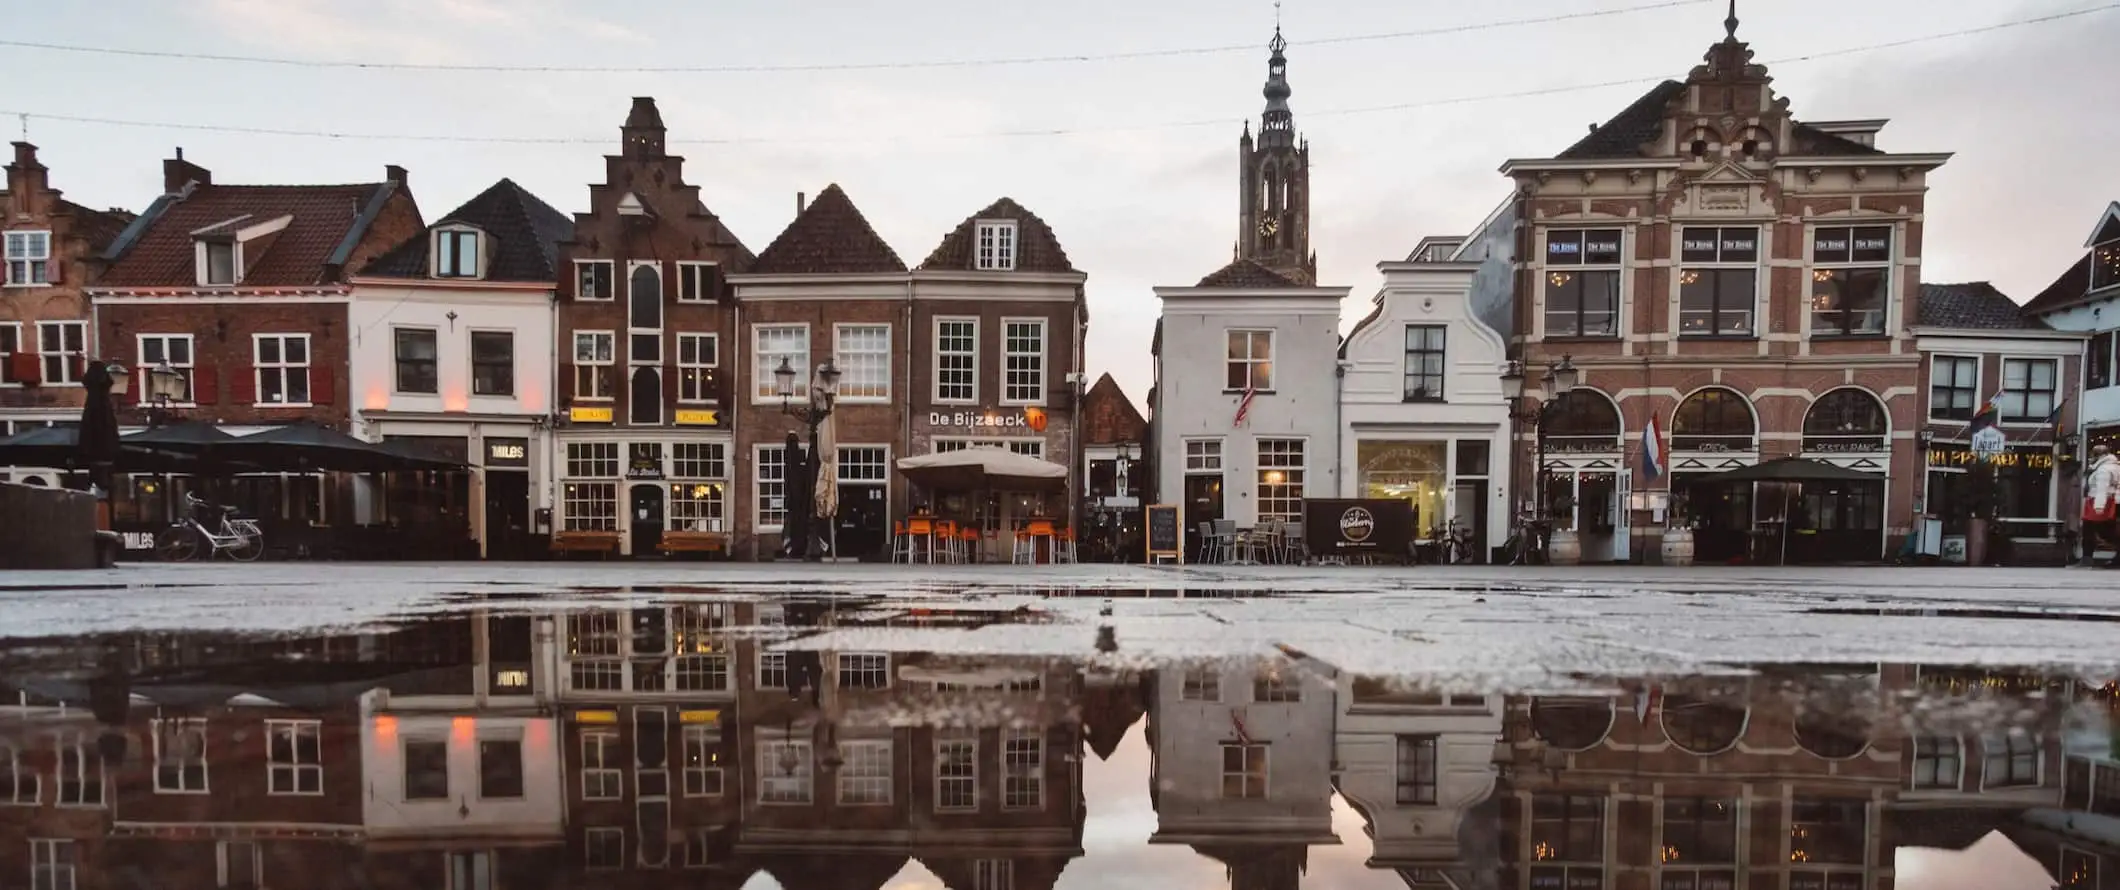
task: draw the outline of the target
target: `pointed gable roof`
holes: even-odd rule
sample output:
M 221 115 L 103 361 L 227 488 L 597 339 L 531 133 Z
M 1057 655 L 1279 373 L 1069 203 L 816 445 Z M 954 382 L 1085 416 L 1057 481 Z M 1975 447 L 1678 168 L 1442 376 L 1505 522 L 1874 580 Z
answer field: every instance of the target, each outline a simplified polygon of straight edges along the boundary
M 2049 285 L 2024 305 L 2026 312 L 2043 313 L 2069 307 L 2085 300 L 2092 293 L 2093 267 L 2096 246 L 2120 235 L 2120 200 L 2109 204 L 2093 228 L 2083 253 Z
M 748 271 L 754 274 L 840 274 L 895 273 L 908 271 L 906 265 L 879 235 L 837 183 L 828 185 L 754 261 Z
M 1101 445 L 1144 442 L 1147 436 L 1147 421 L 1109 372 L 1101 376 L 1083 397 L 1083 441 L 1090 445 Z
M 1008 197 L 1003 197 L 965 220 L 943 239 L 920 266 L 921 270 L 974 270 L 976 225 L 981 220 L 1012 220 L 1017 222 L 1017 251 L 1015 272 L 1074 273 L 1080 271 L 1074 268 L 1052 230 L 1043 220 Z
M 1248 289 L 1303 288 L 1307 285 L 1250 259 L 1240 258 L 1204 277 L 1197 283 L 1196 287 L 1206 288 Z
M 1666 110 L 1670 102 L 1687 90 L 1686 84 L 1672 80 L 1665 80 L 1652 88 L 1620 112 L 1559 154 L 1557 158 L 1574 160 L 1637 157 L 1643 154 L 1642 146 L 1655 141 L 1662 132 Z
M 488 235 L 490 256 L 484 280 L 533 282 L 557 280 L 558 272 L 558 243 L 572 235 L 572 219 L 505 177 L 435 222 L 432 226 L 398 244 L 365 266 L 361 274 L 368 276 L 402 278 L 427 278 L 430 271 L 429 257 L 433 228 L 453 223 L 475 227 Z

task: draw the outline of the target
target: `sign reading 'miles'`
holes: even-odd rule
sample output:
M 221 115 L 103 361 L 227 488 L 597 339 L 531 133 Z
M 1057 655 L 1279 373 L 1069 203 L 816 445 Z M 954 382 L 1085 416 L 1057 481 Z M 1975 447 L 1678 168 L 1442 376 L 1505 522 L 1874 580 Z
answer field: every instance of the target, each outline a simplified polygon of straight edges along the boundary
M 1032 432 L 1043 433 L 1047 426 L 1047 416 L 1043 410 L 1035 407 L 1027 407 L 1018 412 L 978 411 L 946 412 L 930 412 L 928 421 L 930 425 L 941 427 L 956 427 L 979 430 L 1027 429 Z

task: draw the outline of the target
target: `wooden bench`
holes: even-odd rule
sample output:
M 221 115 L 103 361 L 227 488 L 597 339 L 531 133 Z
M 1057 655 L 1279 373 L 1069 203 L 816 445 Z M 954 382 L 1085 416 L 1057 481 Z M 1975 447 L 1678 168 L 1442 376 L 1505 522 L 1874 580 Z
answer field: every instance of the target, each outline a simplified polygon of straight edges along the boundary
M 554 554 L 582 552 L 595 553 L 606 558 L 620 553 L 621 541 L 619 534 L 614 531 L 561 531 L 553 534 L 550 549 Z
M 660 540 L 660 547 L 665 553 L 674 555 L 679 553 L 728 554 L 730 545 L 730 534 L 720 532 L 664 531 Z

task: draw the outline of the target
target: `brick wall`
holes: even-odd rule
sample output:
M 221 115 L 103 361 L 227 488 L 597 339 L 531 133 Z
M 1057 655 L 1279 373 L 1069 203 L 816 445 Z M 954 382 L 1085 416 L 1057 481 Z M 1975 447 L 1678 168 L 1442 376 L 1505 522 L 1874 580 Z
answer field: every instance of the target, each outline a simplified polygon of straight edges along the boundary
M 186 823 L 240 823 L 283 822 L 358 826 L 362 821 L 363 781 L 358 716 L 345 709 L 322 713 L 267 707 L 226 707 L 167 714 L 206 721 L 206 793 L 165 793 L 157 792 L 154 709 L 135 707 L 128 729 L 135 745 L 122 767 L 113 765 L 114 805 L 130 821 Z M 271 762 L 267 720 L 320 720 L 321 795 L 269 794 L 267 765 Z
M 88 321 L 90 304 L 82 293 L 93 272 L 93 260 L 111 234 L 81 224 L 70 204 L 62 200 L 60 191 L 49 187 L 47 170 L 36 159 L 34 146 L 16 142 L 15 162 L 8 165 L 6 187 L 0 190 L 0 231 L 49 231 L 51 248 L 50 284 L 27 286 L 0 286 L 0 332 L 13 331 L 18 352 L 35 352 L 38 348 L 38 321 Z M 7 357 L 0 357 L 0 410 L 15 408 L 78 409 L 86 395 L 78 384 L 27 385 Z M 83 342 L 90 355 L 97 354 L 92 330 Z M 0 353 L 7 349 L 0 341 Z
M 240 297 L 229 301 L 208 303 L 170 297 L 166 303 L 103 303 L 98 313 L 101 334 L 112 355 L 128 367 L 140 368 L 140 335 L 182 334 L 191 336 L 195 367 L 191 373 L 196 407 L 176 409 L 185 417 L 229 424 L 280 424 L 307 420 L 346 431 L 349 417 L 346 394 L 348 315 L 344 298 L 303 298 L 299 301 Z M 257 336 L 267 334 L 304 334 L 308 335 L 310 405 L 303 407 L 273 407 L 258 404 Z M 120 424 L 142 424 L 147 419 L 138 401 L 146 387 L 136 378 L 131 393 L 120 399 Z

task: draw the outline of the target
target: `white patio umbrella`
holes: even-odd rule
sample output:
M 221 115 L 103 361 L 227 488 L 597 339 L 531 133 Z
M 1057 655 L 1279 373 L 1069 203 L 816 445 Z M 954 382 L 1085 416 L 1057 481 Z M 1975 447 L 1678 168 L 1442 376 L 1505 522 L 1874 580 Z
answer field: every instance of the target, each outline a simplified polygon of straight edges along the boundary
M 933 453 L 900 459 L 896 464 L 900 473 L 915 483 L 932 490 L 1060 491 L 1066 488 L 1069 469 L 1062 465 L 991 446 L 976 446 L 947 452 Z
M 812 445 L 815 467 L 815 483 L 813 503 L 813 515 L 829 520 L 836 516 L 839 501 L 837 480 L 836 415 L 827 415 L 822 421 Z M 828 528 L 836 529 L 836 523 L 828 522 Z M 831 539 L 829 532 L 826 539 Z

